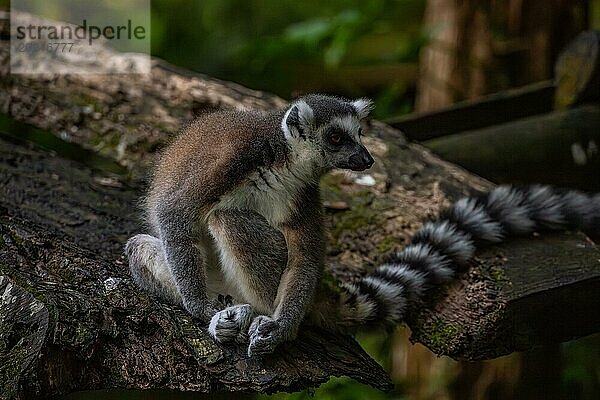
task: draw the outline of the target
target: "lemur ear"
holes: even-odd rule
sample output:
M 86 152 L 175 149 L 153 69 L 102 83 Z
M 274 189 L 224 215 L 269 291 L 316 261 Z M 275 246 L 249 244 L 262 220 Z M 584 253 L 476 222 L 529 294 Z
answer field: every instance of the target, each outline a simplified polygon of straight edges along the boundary
M 301 100 L 296 102 L 289 108 L 284 117 L 282 122 L 282 126 L 285 136 L 288 140 L 292 138 L 299 139 L 307 139 L 306 131 L 313 126 L 314 118 L 314 114 L 312 108 L 304 101 Z
M 367 117 L 374 108 L 374 104 L 373 103 L 370 99 L 364 98 L 360 98 L 352 102 L 352 105 L 355 109 L 358 115 L 359 119 L 363 119 Z

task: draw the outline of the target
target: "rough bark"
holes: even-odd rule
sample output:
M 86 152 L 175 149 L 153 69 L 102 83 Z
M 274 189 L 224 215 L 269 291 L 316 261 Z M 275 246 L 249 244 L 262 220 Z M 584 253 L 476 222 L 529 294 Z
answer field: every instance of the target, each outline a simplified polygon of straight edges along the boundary
M 152 59 L 152 72 L 148 74 L 125 74 L 99 75 L 95 74 L 67 75 L 36 74 L 32 75 L 10 75 L 9 13 L 0 11 L 0 77 L 0 111 L 18 120 L 52 132 L 61 138 L 116 160 L 122 165 L 142 174 L 153 154 L 179 127 L 181 123 L 192 119 L 197 114 L 220 107 L 233 107 L 243 109 L 265 109 L 284 106 L 285 102 L 277 96 L 249 89 L 235 83 L 223 81 L 190 71 L 183 70 L 157 59 Z M 95 51 L 104 51 L 114 64 L 123 64 L 123 71 L 128 71 L 132 56 L 117 54 L 109 49 L 96 46 Z M 68 63 L 81 63 L 82 69 L 86 64 L 85 58 L 71 54 Z M 37 70 L 44 71 L 43 65 L 39 65 Z M 54 22 L 48 21 L 45 25 L 50 26 Z
M 295 390 L 319 384 L 334 375 L 345 375 L 380 388 L 389 388 L 389 380 L 381 368 L 350 338 L 304 328 L 298 340 L 284 345 L 275 354 L 262 360 L 245 358 L 242 350 L 218 346 L 207 336 L 206 331 L 181 310 L 161 305 L 135 287 L 127 275 L 121 247 L 129 235 L 140 230 L 136 205 L 144 184 L 135 177 L 142 176 L 157 150 L 178 126 L 198 110 L 213 106 L 269 108 L 286 104 L 281 99 L 211 79 L 178 71 L 157 60 L 149 76 L 105 77 L 10 76 L 7 68 L 8 50 L 6 40 L 0 44 L 0 105 L 11 118 L 49 131 L 31 134 L 29 138 L 55 136 L 91 150 L 133 171 L 133 178 L 90 168 L 94 161 L 68 152 L 63 157 L 79 158 L 79 163 L 39 149 L 0 141 L 0 265 L 3 294 L 0 310 L 0 377 L 5 396 L 25 398 L 45 397 L 77 390 L 109 388 L 164 389 L 206 392 Z M 328 273 L 340 280 L 355 279 L 381 260 L 384 254 L 401 248 L 423 219 L 434 217 L 440 209 L 460 196 L 492 187 L 488 182 L 434 156 L 419 146 L 408 143 L 398 131 L 373 121 L 365 141 L 378 162 L 372 170 L 364 174 L 330 174 L 322 181 L 330 235 L 328 243 Z M 465 308 L 464 320 L 450 322 L 466 326 L 462 347 L 445 337 L 454 357 L 478 357 L 472 350 L 479 342 L 485 357 L 538 343 L 540 331 L 514 331 L 522 340 L 517 343 L 504 341 L 511 336 L 493 335 L 493 326 L 477 327 L 478 314 L 467 312 L 479 303 L 457 302 L 461 298 L 484 298 L 491 284 L 499 294 L 489 302 L 529 296 L 503 285 L 506 265 L 486 254 L 479 265 L 452 286 L 448 299 L 442 293 L 435 303 Z M 523 257 L 528 242 L 545 242 L 545 237 L 499 247 L 515 270 L 545 259 L 546 252 Z M 410 323 L 416 338 L 440 352 L 439 337 L 424 335 L 431 325 L 428 315 L 450 318 L 427 305 Z M 490 323 L 518 318 L 522 310 L 504 306 L 503 300 Z M 596 256 L 584 251 L 581 272 L 597 269 Z M 556 290 L 549 290 L 540 307 L 551 307 L 562 299 Z M 569 234 L 557 238 L 565 246 L 580 246 L 581 236 Z M 551 261 L 554 266 L 567 265 L 573 254 L 559 254 Z M 7 125 L 12 137 L 30 129 L 12 122 Z M 590 331 L 585 327 L 568 333 L 582 336 Z M 537 281 L 534 275 L 531 280 L 514 281 L 516 286 Z M 560 284 L 568 288 L 577 284 L 574 278 Z M 366 174 L 373 180 L 365 185 Z M 571 314 L 576 321 L 584 316 Z M 564 340 L 562 334 L 551 340 Z
M 352 338 L 304 328 L 296 341 L 283 345 L 276 354 L 263 360 L 246 358 L 244 349 L 219 346 L 209 338 L 204 326 L 191 319 L 184 311 L 155 302 L 133 285 L 128 275 L 122 251 L 123 242 L 140 228 L 134 206 L 140 193 L 117 179 L 37 149 L 30 149 L 1 140 L 0 145 L 0 235 L 0 286 L 3 294 L 0 304 L 0 333 L 4 346 L 0 350 L 0 398 L 40 398 L 71 391 L 103 388 L 170 389 L 207 392 L 296 390 L 320 384 L 332 376 L 345 375 L 382 389 L 389 388 L 389 379 L 381 367 L 364 352 Z
M 526 240 L 515 240 L 506 245 L 493 247 L 480 252 L 476 262 L 463 277 L 460 283 L 452 286 L 445 295 L 444 301 L 437 302 L 432 309 L 422 310 L 411 317 L 412 340 L 425 343 L 437 354 L 444 354 L 456 359 L 479 360 L 493 358 L 519 350 L 525 350 L 571 339 L 600 331 L 600 316 L 596 310 L 600 295 L 600 249 L 584 235 L 559 234 L 541 236 Z

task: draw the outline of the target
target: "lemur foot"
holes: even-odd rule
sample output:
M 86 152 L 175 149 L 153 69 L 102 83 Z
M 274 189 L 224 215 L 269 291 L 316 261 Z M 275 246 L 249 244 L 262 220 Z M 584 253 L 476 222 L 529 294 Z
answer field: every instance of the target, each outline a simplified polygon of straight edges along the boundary
M 214 314 L 210 322 L 208 330 L 212 337 L 222 343 L 232 342 L 243 343 L 248 343 L 248 335 L 247 331 L 252 319 L 253 309 L 248 303 L 241 305 L 236 305 L 228 307 Z
M 268 316 L 258 316 L 253 320 L 248 332 L 249 338 L 248 357 L 259 356 L 272 353 L 278 344 L 284 341 L 283 329 L 279 322 Z

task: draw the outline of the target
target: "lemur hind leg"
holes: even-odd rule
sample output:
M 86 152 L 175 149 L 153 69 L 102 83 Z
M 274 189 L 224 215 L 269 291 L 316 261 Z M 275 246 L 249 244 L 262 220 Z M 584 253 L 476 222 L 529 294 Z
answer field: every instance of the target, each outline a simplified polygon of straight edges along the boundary
M 125 249 L 129 262 L 131 274 L 136 284 L 162 300 L 171 304 L 182 305 L 182 299 L 175 284 L 173 276 L 167 264 L 164 251 L 160 240 L 153 236 L 145 234 L 138 234 L 128 240 Z
M 164 250 L 166 262 L 172 274 L 176 286 L 181 296 L 184 308 L 192 315 L 203 320 L 208 321 L 218 310 L 222 309 L 222 305 L 218 300 L 209 298 L 207 284 L 207 273 L 209 258 L 206 244 L 211 240 L 206 226 L 191 223 L 191 218 L 185 212 L 172 207 L 163 207 L 157 211 L 161 244 Z M 182 227 L 189 227 L 183 230 Z
M 274 310 L 278 287 L 287 262 L 287 246 L 282 233 L 274 228 L 258 213 L 248 210 L 216 210 L 209 219 L 209 229 L 219 253 L 221 262 L 221 268 L 226 278 L 241 296 L 240 300 L 248 304 L 235 305 L 219 312 L 214 315 L 209 326 L 209 331 L 214 338 L 222 342 L 233 341 L 246 342 L 248 328 L 256 312 L 271 315 Z

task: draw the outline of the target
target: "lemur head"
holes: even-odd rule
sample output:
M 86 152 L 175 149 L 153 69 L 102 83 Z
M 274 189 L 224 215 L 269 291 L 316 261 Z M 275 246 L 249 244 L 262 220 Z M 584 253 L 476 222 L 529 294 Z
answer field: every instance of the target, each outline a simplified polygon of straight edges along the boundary
M 309 153 L 312 160 L 325 171 L 335 168 L 348 169 L 360 171 L 370 168 L 374 161 L 367 149 L 361 142 L 361 120 L 367 117 L 373 107 L 372 103 L 369 99 L 348 100 L 336 97 L 321 95 L 308 95 L 293 102 L 286 111 L 281 124 L 285 136 L 292 149 L 304 153 Z

